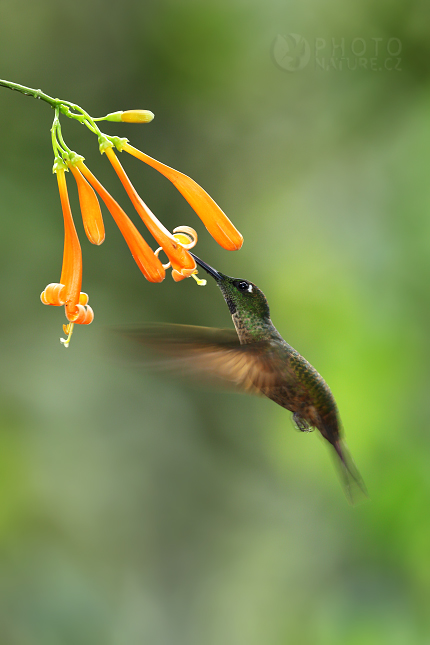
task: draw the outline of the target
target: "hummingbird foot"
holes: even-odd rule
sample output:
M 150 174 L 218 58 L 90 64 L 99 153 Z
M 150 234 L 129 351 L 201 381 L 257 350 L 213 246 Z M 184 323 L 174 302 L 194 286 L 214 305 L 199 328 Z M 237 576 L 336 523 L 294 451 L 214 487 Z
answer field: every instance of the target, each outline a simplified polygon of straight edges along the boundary
M 302 417 L 301 417 L 299 413 L 294 413 L 292 419 L 297 429 L 302 432 L 311 432 L 314 430 L 313 429 L 306 420 Z

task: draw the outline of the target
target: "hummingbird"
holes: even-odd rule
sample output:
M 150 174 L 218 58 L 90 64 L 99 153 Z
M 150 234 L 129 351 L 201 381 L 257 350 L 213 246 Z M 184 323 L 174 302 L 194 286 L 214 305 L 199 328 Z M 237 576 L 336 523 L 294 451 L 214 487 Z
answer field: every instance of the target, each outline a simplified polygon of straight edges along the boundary
M 220 289 L 232 317 L 235 330 L 172 324 L 154 324 L 126 333 L 130 336 L 166 356 L 165 366 L 169 369 L 193 373 L 200 378 L 204 376 L 217 378 L 235 385 L 241 390 L 265 396 L 292 413 L 292 419 L 298 430 L 305 432 L 317 429 L 334 450 L 347 496 L 351 503 L 355 502 L 357 489 L 367 497 L 364 483 L 343 441 L 339 413 L 332 392 L 322 377 L 310 363 L 285 341 L 272 323 L 268 302 L 262 291 L 253 283 L 248 280 L 230 277 L 218 271 L 191 253 L 197 264 L 213 278 Z

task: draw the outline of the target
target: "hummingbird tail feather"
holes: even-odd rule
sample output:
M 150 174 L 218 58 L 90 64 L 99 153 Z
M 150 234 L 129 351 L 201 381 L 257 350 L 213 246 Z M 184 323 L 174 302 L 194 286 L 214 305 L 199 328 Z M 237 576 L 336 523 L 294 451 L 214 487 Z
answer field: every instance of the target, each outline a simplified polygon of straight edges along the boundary
M 338 440 L 332 444 L 340 460 L 341 467 L 340 472 L 345 488 L 346 494 L 350 503 L 353 505 L 362 501 L 363 496 L 368 499 L 368 493 L 363 480 L 351 456 L 350 456 L 345 444 Z

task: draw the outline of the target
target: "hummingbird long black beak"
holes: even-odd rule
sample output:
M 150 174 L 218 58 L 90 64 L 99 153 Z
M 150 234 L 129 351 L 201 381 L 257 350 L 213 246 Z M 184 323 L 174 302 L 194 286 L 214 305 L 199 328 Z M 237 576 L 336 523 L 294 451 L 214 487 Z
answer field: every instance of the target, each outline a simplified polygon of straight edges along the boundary
M 190 252 L 190 255 L 195 259 L 196 263 L 215 279 L 217 281 L 221 281 L 222 279 L 222 274 L 221 274 L 212 267 L 204 262 L 199 258 L 197 256 Z

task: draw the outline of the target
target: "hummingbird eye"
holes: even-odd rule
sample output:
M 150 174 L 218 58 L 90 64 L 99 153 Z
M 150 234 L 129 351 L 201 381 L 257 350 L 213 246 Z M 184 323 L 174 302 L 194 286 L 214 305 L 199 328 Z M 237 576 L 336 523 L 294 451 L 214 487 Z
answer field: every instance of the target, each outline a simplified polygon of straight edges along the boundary
M 250 284 L 246 281 L 239 281 L 235 283 L 235 285 L 238 289 L 240 291 L 249 291 Z

